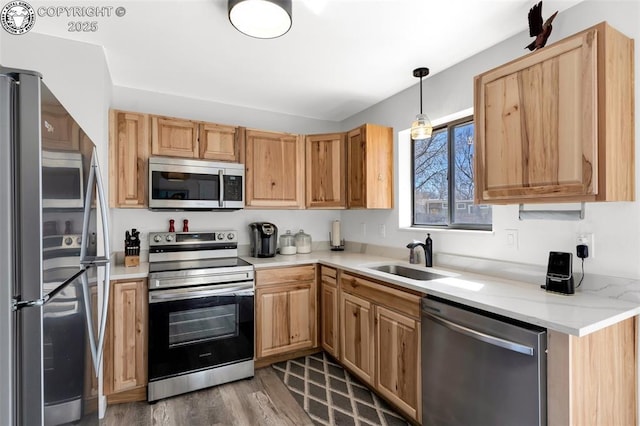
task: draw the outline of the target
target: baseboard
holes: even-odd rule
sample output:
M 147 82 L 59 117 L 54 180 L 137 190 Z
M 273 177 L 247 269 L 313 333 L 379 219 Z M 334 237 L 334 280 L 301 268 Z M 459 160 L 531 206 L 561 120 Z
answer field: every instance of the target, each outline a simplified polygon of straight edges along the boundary
M 131 402 L 142 401 L 146 401 L 147 397 L 147 385 L 135 388 L 129 390 L 116 393 L 107 396 L 107 404 L 117 404 Z
M 323 351 L 320 347 L 315 347 L 313 348 L 281 354 L 276 355 L 259 359 L 256 359 L 255 364 L 256 369 L 268 366 L 272 364 L 310 355 L 316 353 Z

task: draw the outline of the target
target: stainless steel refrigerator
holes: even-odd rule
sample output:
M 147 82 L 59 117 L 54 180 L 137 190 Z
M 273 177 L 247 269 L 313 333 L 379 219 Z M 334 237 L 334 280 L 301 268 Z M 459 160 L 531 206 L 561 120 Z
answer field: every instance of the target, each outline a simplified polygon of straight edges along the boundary
M 0 68 L 0 231 L 0 384 L 0 423 L 10 425 L 98 424 L 98 373 L 101 361 L 109 291 L 109 259 L 107 209 L 94 144 L 46 86 L 37 72 Z

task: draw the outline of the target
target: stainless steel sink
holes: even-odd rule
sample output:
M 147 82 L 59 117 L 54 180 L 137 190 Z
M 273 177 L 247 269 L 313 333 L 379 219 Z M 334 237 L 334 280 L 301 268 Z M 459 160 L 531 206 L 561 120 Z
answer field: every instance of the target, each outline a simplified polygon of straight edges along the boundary
M 388 265 L 383 265 L 369 268 L 379 271 L 392 274 L 415 280 L 427 281 L 446 277 L 446 275 L 431 272 L 417 269 L 409 268 L 404 266 L 393 264 Z

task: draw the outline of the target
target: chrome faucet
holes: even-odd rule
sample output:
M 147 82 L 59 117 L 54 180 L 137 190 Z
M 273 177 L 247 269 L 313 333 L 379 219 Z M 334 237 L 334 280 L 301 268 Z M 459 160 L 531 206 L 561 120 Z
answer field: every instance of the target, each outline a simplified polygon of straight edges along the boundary
M 421 247 L 424 249 L 425 257 L 425 267 L 432 267 L 433 261 L 432 245 L 432 241 L 428 232 L 425 242 L 426 243 L 422 243 L 417 241 L 410 243 L 405 246 L 410 249 L 410 263 L 417 263 L 416 255 L 414 249 L 417 247 Z

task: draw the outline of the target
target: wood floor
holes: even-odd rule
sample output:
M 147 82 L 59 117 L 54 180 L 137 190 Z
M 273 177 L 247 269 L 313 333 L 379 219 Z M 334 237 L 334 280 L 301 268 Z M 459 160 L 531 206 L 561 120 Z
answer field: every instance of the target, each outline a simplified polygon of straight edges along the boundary
M 136 426 L 140 425 L 167 426 L 220 426 L 271 425 L 275 426 L 286 425 L 294 426 L 313 425 L 312 421 L 298 404 L 282 382 L 276 375 L 272 368 L 266 367 L 255 371 L 255 378 L 248 380 L 243 380 L 162 400 L 153 405 L 143 402 L 110 405 L 107 409 L 105 417 L 100 423 L 101 426 Z

